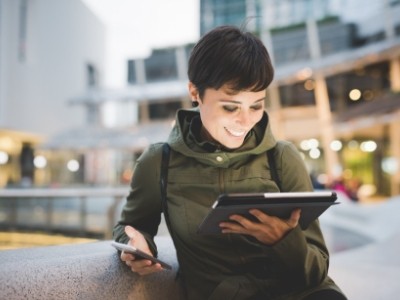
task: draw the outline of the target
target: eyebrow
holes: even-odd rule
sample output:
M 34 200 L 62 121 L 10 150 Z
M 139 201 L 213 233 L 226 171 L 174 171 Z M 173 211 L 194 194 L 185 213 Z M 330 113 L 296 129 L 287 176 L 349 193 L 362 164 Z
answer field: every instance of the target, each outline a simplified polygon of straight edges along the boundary
M 220 102 L 225 102 L 237 104 L 242 104 L 242 102 L 235 100 L 221 99 Z M 261 98 L 253 102 L 255 103 L 252 104 L 260 103 L 258 102 L 265 101 L 266 97 L 262 97 L 264 98 Z

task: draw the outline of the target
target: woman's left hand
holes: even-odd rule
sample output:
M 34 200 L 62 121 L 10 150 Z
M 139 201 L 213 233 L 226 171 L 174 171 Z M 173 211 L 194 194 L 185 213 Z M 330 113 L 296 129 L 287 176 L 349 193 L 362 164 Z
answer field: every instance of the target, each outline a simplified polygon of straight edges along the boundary
M 252 236 L 262 243 L 268 245 L 272 245 L 281 240 L 286 234 L 297 226 L 300 218 L 301 209 L 296 209 L 292 211 L 290 218 L 286 219 L 282 219 L 277 217 L 268 215 L 257 209 L 253 209 L 249 211 L 259 222 L 254 222 L 240 215 L 234 215 L 230 216 L 230 220 L 234 222 L 225 222 L 219 223 L 223 233 L 245 234 Z

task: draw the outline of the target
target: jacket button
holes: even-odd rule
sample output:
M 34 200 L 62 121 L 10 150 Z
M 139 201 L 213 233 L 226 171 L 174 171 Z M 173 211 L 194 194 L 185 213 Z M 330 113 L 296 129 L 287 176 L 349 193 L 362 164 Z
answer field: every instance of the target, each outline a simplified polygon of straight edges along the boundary
M 223 160 L 224 159 L 220 156 L 217 156 L 216 159 L 218 162 L 222 162 Z

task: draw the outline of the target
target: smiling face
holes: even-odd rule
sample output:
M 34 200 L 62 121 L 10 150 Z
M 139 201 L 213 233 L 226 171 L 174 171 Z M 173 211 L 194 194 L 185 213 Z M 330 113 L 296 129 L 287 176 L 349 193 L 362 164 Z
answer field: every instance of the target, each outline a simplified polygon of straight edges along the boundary
M 264 109 L 265 91 L 263 90 L 258 92 L 248 91 L 241 91 L 237 93 L 233 93 L 226 85 L 217 90 L 212 88 L 207 88 L 202 99 L 200 99 L 196 88 L 192 83 L 189 83 L 189 90 L 193 101 L 198 101 L 201 119 L 203 125 L 202 132 L 203 137 L 210 141 L 216 142 L 229 149 L 233 149 L 238 148 L 242 145 L 247 134 L 262 118 Z

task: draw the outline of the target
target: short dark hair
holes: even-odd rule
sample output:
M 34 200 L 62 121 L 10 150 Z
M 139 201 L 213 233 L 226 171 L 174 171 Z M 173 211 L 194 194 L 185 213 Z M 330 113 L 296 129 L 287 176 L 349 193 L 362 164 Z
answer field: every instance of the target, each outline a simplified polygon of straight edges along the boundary
M 210 31 L 201 38 L 192 50 L 189 60 L 188 71 L 188 78 L 196 87 L 201 98 L 204 94 L 206 88 L 220 89 L 226 83 L 232 91 L 250 90 L 257 92 L 266 89 L 273 79 L 274 71 L 268 52 L 261 40 L 254 35 L 250 33 L 233 26 L 220 26 Z

